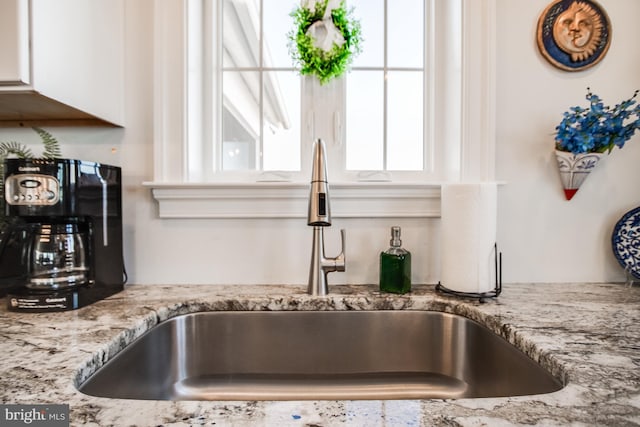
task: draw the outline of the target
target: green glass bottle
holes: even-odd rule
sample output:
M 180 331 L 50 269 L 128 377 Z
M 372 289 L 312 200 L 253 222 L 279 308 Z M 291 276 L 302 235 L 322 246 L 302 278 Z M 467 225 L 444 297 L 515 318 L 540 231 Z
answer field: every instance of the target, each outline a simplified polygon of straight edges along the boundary
M 411 291 L 411 253 L 401 247 L 402 243 L 400 236 L 402 231 L 398 225 L 391 228 L 391 246 L 387 251 L 380 253 L 380 291 L 403 294 Z

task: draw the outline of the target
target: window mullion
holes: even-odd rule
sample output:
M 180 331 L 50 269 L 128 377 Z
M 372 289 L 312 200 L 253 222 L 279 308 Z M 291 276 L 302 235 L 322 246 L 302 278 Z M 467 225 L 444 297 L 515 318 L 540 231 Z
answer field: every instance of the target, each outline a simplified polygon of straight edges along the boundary
M 258 171 L 264 171 L 264 121 L 264 60 L 264 0 L 260 0 L 259 3 L 259 55 L 257 67 L 259 76 L 259 115 L 260 113 L 259 122 L 259 140 L 258 147 L 256 147 L 257 164 Z
M 383 158 L 382 156 L 383 162 L 382 171 L 385 172 L 388 170 L 387 158 L 388 148 L 388 141 L 387 134 L 388 128 L 387 124 L 388 112 L 388 41 L 388 0 L 384 0 L 384 15 L 383 34 L 384 32 L 383 41 L 383 75 L 384 79 L 383 84 Z
M 325 142 L 328 158 L 328 164 L 330 179 L 342 178 L 343 163 L 341 159 L 343 155 L 343 144 L 339 145 L 335 139 L 336 132 L 335 127 L 335 112 L 344 116 L 344 109 L 343 105 L 345 87 L 344 78 L 335 79 L 322 86 L 314 76 L 304 76 L 303 81 L 303 116 L 307 123 L 303 127 L 301 146 L 303 169 L 311 162 L 311 148 L 314 140 L 321 138 Z
M 336 80 L 332 86 L 332 94 L 328 97 L 332 102 L 328 109 L 329 113 L 330 147 L 331 154 L 330 157 L 332 162 L 331 169 L 331 176 L 342 181 L 346 181 L 346 132 L 345 128 L 346 120 L 346 96 L 347 78 L 344 76 Z
M 314 110 L 312 81 L 309 77 L 300 76 L 301 110 L 300 108 L 301 118 L 300 142 L 301 148 L 300 153 L 301 171 L 304 176 L 310 176 L 311 172 L 310 168 L 311 162 L 311 149 L 313 140 L 316 138 L 316 119 Z
M 205 41 L 204 46 L 204 91 L 206 95 L 204 101 L 203 114 L 204 112 L 203 123 L 205 128 L 203 132 L 203 138 L 200 142 L 204 167 L 204 180 L 211 180 L 217 171 L 221 170 L 221 146 L 217 141 L 221 141 L 221 121 L 222 111 L 218 106 L 222 104 L 222 82 L 223 74 L 221 70 L 222 58 L 222 51 L 221 47 L 222 39 L 221 19 L 222 13 L 222 2 L 204 2 L 205 23 L 204 28 Z M 194 143 L 190 140 L 189 144 Z

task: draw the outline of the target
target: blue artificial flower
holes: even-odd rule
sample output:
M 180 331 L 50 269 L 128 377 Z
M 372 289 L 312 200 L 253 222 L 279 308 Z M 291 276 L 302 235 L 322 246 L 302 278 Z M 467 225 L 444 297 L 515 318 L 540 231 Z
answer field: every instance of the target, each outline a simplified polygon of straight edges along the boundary
M 575 106 L 563 113 L 563 118 L 556 128 L 556 149 L 576 154 L 589 152 L 610 153 L 616 146 L 622 148 L 626 142 L 631 138 L 640 127 L 640 105 L 636 100 L 639 90 L 635 91 L 632 97 L 618 104 L 613 108 L 606 106 L 598 95 L 591 93 L 588 87 L 586 98 L 589 102 L 589 108 Z

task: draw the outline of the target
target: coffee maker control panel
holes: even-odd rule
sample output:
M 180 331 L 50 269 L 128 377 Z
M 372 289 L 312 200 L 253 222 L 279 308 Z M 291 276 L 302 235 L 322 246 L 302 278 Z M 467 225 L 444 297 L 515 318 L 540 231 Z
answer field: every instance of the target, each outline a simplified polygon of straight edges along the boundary
M 46 206 L 55 205 L 59 200 L 60 183 L 56 178 L 50 175 L 32 174 L 19 174 L 10 176 L 5 180 L 5 199 L 8 204 L 13 205 L 29 205 Z

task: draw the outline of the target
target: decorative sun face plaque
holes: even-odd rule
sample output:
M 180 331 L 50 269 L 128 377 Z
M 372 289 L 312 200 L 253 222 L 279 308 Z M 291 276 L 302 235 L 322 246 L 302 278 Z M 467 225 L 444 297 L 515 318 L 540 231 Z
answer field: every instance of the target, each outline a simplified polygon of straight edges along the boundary
M 553 65 L 563 70 L 570 71 L 579 71 L 584 70 L 598 63 L 605 55 L 609 48 L 611 36 L 611 27 L 608 16 L 597 2 L 590 0 L 555 0 L 544 11 L 538 20 L 537 37 L 537 44 L 543 56 Z

